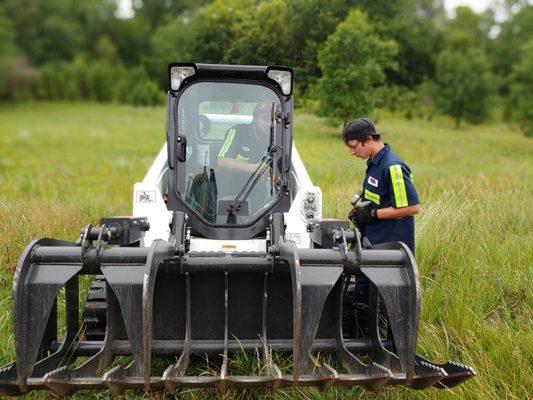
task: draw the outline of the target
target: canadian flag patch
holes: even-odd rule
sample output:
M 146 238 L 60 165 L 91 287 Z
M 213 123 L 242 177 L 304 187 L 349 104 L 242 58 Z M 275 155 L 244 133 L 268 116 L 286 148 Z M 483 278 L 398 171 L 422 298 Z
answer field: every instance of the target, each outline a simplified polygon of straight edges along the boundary
M 369 184 L 375 187 L 379 187 L 378 186 L 379 183 L 377 179 L 371 176 L 369 176 L 368 181 Z

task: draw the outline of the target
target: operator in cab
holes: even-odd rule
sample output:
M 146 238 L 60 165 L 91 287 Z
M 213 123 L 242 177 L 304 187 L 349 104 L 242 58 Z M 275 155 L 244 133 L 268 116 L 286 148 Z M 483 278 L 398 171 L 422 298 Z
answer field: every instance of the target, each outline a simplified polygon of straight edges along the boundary
M 258 166 L 269 144 L 270 130 L 270 117 L 272 105 L 267 103 L 258 103 L 255 107 L 253 113 L 253 118 L 251 124 L 238 124 L 229 129 L 226 134 L 224 142 L 218 154 L 218 166 L 238 172 L 242 172 L 253 173 Z

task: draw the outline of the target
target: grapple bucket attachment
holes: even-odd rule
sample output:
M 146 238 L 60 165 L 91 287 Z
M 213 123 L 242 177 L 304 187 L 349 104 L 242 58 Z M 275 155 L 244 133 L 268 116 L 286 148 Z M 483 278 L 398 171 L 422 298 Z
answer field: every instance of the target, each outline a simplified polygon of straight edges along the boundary
M 72 243 L 49 239 L 37 239 L 24 250 L 17 266 L 13 286 L 13 307 L 16 361 L 0 369 L 0 394 L 19 395 L 32 390 L 50 390 L 61 396 L 88 389 L 107 389 L 118 395 L 128 389 L 175 392 L 187 388 L 213 388 L 224 394 L 229 388 L 258 387 L 274 391 L 282 387 L 317 386 L 325 389 L 332 386 L 359 385 L 371 390 L 387 385 L 401 384 L 416 389 L 430 387 L 452 387 L 476 374 L 471 368 L 453 363 L 435 364 L 416 354 L 420 294 L 416 264 L 409 250 L 401 242 L 361 248 L 356 232 L 342 232 L 338 247 L 327 249 L 298 249 L 292 241 L 282 241 L 282 235 L 275 235 L 267 252 L 194 252 L 186 250 L 183 237 L 177 237 L 177 244 L 156 240 L 150 248 L 111 246 L 105 229 L 88 226 L 79 242 Z M 79 277 L 83 275 L 98 275 L 105 280 L 106 317 L 105 336 L 101 341 L 86 341 L 83 326 L 79 326 Z M 370 287 L 368 299 L 368 325 L 364 334 L 355 335 L 342 329 L 347 284 L 352 276 L 367 276 Z M 242 352 L 257 354 L 260 367 L 257 374 L 249 375 L 232 372 L 232 360 Z M 58 295 L 62 287 L 65 293 L 64 337 L 58 338 Z M 201 355 L 207 355 L 211 374 L 199 373 L 197 363 Z M 280 368 L 274 360 L 291 356 L 292 366 Z M 155 371 L 162 359 L 167 366 Z

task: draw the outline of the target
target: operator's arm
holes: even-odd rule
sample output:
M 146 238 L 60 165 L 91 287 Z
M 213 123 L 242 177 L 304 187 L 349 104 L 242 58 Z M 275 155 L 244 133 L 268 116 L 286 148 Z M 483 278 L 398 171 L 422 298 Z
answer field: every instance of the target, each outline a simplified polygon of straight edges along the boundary
M 259 163 L 250 163 L 242 161 L 239 161 L 233 158 L 225 157 L 220 157 L 219 155 L 217 165 L 220 167 L 236 171 L 243 171 L 253 173 L 257 167 Z

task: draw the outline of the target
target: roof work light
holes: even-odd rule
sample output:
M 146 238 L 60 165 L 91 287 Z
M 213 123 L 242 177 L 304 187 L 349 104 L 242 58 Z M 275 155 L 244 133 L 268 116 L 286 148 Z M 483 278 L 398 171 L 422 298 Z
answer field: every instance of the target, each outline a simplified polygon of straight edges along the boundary
M 197 72 L 193 66 L 175 66 L 170 66 L 170 84 L 171 90 L 176 91 L 178 90 L 181 84 L 186 78 L 195 74 Z
M 267 77 L 275 81 L 279 84 L 284 95 L 290 95 L 292 88 L 292 74 L 290 70 L 285 70 L 274 68 L 268 70 Z

